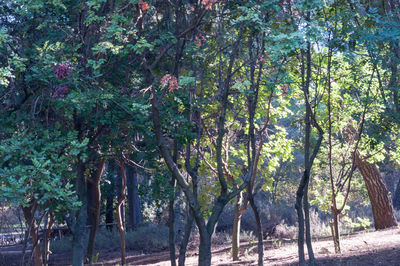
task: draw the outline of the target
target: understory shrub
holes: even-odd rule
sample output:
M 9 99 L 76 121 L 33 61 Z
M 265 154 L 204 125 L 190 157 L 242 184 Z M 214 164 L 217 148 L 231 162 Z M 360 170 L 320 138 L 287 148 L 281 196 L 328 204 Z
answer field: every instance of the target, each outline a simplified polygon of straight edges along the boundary
M 148 224 L 144 224 L 134 231 L 125 232 L 126 250 L 138 250 L 146 252 L 150 252 L 164 250 L 168 248 L 168 226 L 150 223 Z M 96 236 L 95 249 L 109 249 L 116 250 L 120 248 L 120 235 L 116 228 L 112 231 L 105 230 L 103 229 L 99 230 Z M 72 243 L 72 237 L 65 237 L 63 238 L 52 241 L 50 246 L 52 253 L 63 253 L 61 252 L 71 251 Z
M 168 227 L 164 225 L 152 224 L 147 224 L 140 227 L 137 230 L 126 233 L 126 248 L 131 250 L 154 251 L 163 250 L 168 248 Z

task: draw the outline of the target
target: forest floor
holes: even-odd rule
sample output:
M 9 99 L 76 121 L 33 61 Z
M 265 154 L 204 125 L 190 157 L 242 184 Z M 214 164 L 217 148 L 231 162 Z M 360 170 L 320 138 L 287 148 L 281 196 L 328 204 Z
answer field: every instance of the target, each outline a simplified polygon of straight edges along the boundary
M 313 247 L 316 259 L 317 265 L 400 265 L 400 228 L 377 231 L 365 231 L 350 235 L 341 237 L 342 254 L 335 254 L 331 238 L 313 239 Z M 264 265 L 297 265 L 298 261 L 297 250 L 297 246 L 295 242 L 287 240 L 266 240 L 264 243 Z M 232 262 L 230 248 L 230 243 L 219 245 L 215 245 L 213 249 L 212 265 L 257 265 L 257 250 L 256 243 L 242 243 L 241 245 L 241 260 L 237 262 Z M 127 253 L 127 261 L 128 265 L 170 265 L 169 258 L 169 252 L 165 251 L 146 254 L 131 251 Z M 21 244 L 7 247 L 0 247 L 0 265 L 19 265 L 21 256 Z M 118 265 L 120 261 L 119 258 L 119 251 L 115 250 L 99 250 L 99 256 L 97 265 Z M 61 253 L 51 255 L 50 265 L 68 265 L 71 260 L 71 252 Z M 188 256 L 186 260 L 186 265 L 197 265 L 197 250 L 194 248 L 188 252 Z

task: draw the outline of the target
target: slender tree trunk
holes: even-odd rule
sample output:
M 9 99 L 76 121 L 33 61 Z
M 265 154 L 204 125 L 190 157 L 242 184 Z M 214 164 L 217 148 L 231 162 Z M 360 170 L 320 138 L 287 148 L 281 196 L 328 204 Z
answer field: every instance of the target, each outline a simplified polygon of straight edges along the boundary
M 119 208 L 120 208 L 121 220 L 122 223 L 124 228 L 125 228 L 125 200 L 121 201 L 122 197 L 126 198 L 124 197 L 126 196 L 121 194 L 123 183 L 123 178 L 120 167 L 118 167 L 116 172 L 117 174 L 117 182 L 116 186 L 117 192 L 117 202 L 122 202 Z M 124 175 L 126 174 L 125 172 Z M 118 224 L 118 221 L 117 222 Z
M 179 253 L 178 265 L 180 266 L 184 266 L 185 264 L 185 262 L 187 247 L 191 233 L 193 225 L 194 219 L 192 212 L 189 206 L 187 206 L 186 215 L 186 220 L 185 229 L 183 237 L 181 241 Z
M 305 169 L 296 194 L 296 202 L 295 206 L 298 216 L 299 231 L 298 236 L 299 265 L 305 265 L 304 244 L 304 233 L 306 233 L 306 239 L 310 265 L 315 265 L 315 260 L 312 248 L 310 229 L 309 217 L 308 186 L 310 178 L 310 174 L 314 160 L 319 150 L 323 136 L 323 132 L 316 120 L 311 107 L 309 89 L 311 77 L 311 43 L 307 41 L 307 49 L 305 53 L 306 57 L 306 62 L 304 62 L 304 52 L 302 52 L 301 57 L 302 88 L 306 105 L 305 124 L 304 157 L 304 167 Z M 318 131 L 318 140 L 312 152 L 310 150 L 311 125 L 314 125 Z M 309 21 L 310 17 L 309 11 L 305 20 Z M 303 232 L 305 228 L 306 232 Z
M 297 212 L 298 220 L 298 244 L 299 262 L 300 266 L 305 265 L 304 241 L 304 215 L 302 206 L 303 198 L 303 189 L 300 185 L 299 187 L 296 194 L 296 202 L 295 207 Z M 302 179 L 300 183 L 300 184 L 303 183 L 304 175 L 303 175 Z
M 255 203 L 254 198 L 252 194 L 250 194 L 249 198 L 249 202 L 251 206 L 255 217 L 257 229 L 258 245 L 258 265 L 261 266 L 263 265 L 263 250 L 264 252 L 263 245 L 263 233 L 261 221 L 258 209 Z
M 45 243 L 44 250 L 43 264 L 46 266 L 48 265 L 49 258 L 50 252 L 50 247 L 51 237 L 52 227 L 55 221 L 54 216 L 51 212 L 50 214 L 49 212 L 47 220 L 47 224 L 45 234 L 44 245 Z
M 395 217 L 391 199 L 390 200 L 389 192 L 377 167 L 375 164 L 368 163 L 366 160 L 362 159 L 359 153 L 357 151 L 355 159 L 357 167 L 362 175 L 366 185 L 372 208 L 374 220 L 374 225 L 376 230 L 397 226 L 397 222 Z
M 306 243 L 308 252 L 309 262 L 310 265 L 314 265 L 314 255 L 312 247 L 311 229 L 310 222 L 309 206 L 308 195 L 308 188 L 309 180 L 304 189 L 303 203 L 305 222 L 305 223 Z
M 108 177 L 111 182 L 107 186 L 106 206 L 105 221 L 107 225 L 106 228 L 110 231 L 112 231 L 113 227 L 114 219 L 114 208 L 113 203 L 114 205 L 115 191 L 115 186 L 114 188 L 115 183 L 114 176 L 115 164 L 113 160 L 110 160 L 107 166 L 108 170 Z
M 105 165 L 105 161 L 101 161 L 96 164 L 96 169 L 91 169 L 91 173 L 90 176 L 92 177 L 87 180 L 88 208 L 87 210 L 88 214 L 88 225 L 90 225 L 90 232 L 88 241 L 87 252 L 87 258 L 90 265 L 92 262 L 94 251 L 96 235 L 98 230 L 98 226 L 100 217 L 100 204 L 101 198 L 100 183 L 101 177 L 104 171 Z
M 134 201 L 133 192 L 134 188 L 133 183 L 134 175 L 136 175 L 135 169 L 131 166 L 127 166 L 126 168 L 127 184 L 127 200 L 128 204 L 127 223 L 127 230 L 130 231 L 134 230 L 134 215 L 135 217 L 134 206 L 135 202 Z
M 143 218 L 140 201 L 138 190 L 138 175 L 136 171 L 133 180 L 133 184 L 134 190 L 133 188 L 134 213 L 133 226 L 135 230 L 143 221 Z
M 232 255 L 233 261 L 237 261 L 239 260 L 240 240 L 240 230 L 242 213 L 241 211 L 241 207 L 243 199 L 243 192 L 241 192 L 237 195 L 236 199 L 235 206 L 233 223 L 232 234 Z
M 38 236 L 37 226 L 35 220 L 34 213 L 35 207 L 34 209 L 34 204 L 32 204 L 27 207 L 22 207 L 23 213 L 27 224 L 31 224 L 30 228 L 30 232 L 29 232 L 32 239 L 33 248 L 32 252 L 35 266 L 39 266 L 43 265 L 41 248 L 40 241 L 39 237 Z
M 126 258 L 125 245 L 126 247 L 125 240 L 125 231 L 122 214 L 122 208 L 121 208 L 123 204 L 125 199 L 126 181 L 126 174 L 124 164 L 123 162 L 120 163 L 121 181 L 122 181 L 120 195 L 121 195 L 117 205 L 116 208 L 118 225 L 118 229 L 120 234 L 121 256 L 121 263 L 122 265 L 126 265 Z
M 339 220 L 339 212 L 337 206 L 335 187 L 336 187 L 334 180 L 333 168 L 332 163 L 332 118 L 331 95 L 331 71 L 332 53 L 332 49 L 330 46 L 328 53 L 328 68 L 327 70 L 328 74 L 327 78 L 328 92 L 328 101 L 327 105 L 328 109 L 328 153 L 329 173 L 331 188 L 331 208 L 333 216 L 333 224 L 331 224 L 332 234 L 335 249 L 335 253 L 340 253 L 340 236 L 338 224 Z M 335 22 L 335 32 L 336 30 L 336 24 Z M 349 179 L 349 187 L 351 181 Z
M 170 185 L 172 189 L 171 193 L 169 197 L 169 217 L 168 221 L 169 231 L 169 244 L 170 258 L 171 264 L 172 266 L 176 266 L 175 241 L 175 227 L 174 229 L 175 223 L 175 212 L 174 207 L 175 199 L 174 201 L 175 193 L 176 181 L 174 177 L 171 175 Z
M 169 246 L 170 256 L 171 266 L 176 266 L 175 235 L 175 211 L 174 207 L 175 201 L 175 191 L 177 183 L 176 179 L 172 174 L 171 176 L 170 183 L 171 193 L 169 196 L 169 218 L 168 222 L 169 230 Z M 178 158 L 178 141 L 174 138 L 173 145 L 173 160 L 176 165 Z M 175 126 L 175 131 L 177 134 L 177 129 Z
M 87 201 L 85 169 L 85 165 L 81 162 L 78 162 L 77 173 L 76 185 L 75 185 L 79 200 L 82 204 L 77 211 L 76 218 L 73 227 L 72 252 L 72 266 L 83 266 L 84 262 L 85 255 L 84 257 L 86 234 L 87 208 Z
M 135 230 L 142 221 L 143 220 L 140 205 L 137 187 L 138 185 L 136 168 L 132 166 L 128 166 L 126 169 L 127 173 L 127 187 L 129 215 L 128 218 L 128 229 L 131 230 Z
M 336 207 L 332 207 L 333 217 L 333 223 L 331 223 L 331 228 L 333 239 L 335 249 L 335 253 L 339 253 L 341 252 L 340 245 L 340 235 L 338 223 L 339 223 L 339 214 L 337 209 L 334 208 Z M 335 200 L 336 202 L 336 199 Z

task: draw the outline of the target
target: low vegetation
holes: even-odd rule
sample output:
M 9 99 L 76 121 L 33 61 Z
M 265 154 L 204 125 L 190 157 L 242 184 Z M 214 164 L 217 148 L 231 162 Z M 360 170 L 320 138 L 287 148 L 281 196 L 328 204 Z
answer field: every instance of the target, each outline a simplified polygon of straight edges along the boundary
M 372 236 L 392 238 L 378 231 L 396 232 L 400 199 L 400 96 L 400 4 L 393 0 L 355 1 L 323 0 L 72 0 L 0 0 L 0 260 L 20 265 L 70 264 L 77 266 L 99 262 L 126 265 L 134 260 L 150 258 L 156 263 L 163 263 L 166 255 L 172 266 L 195 263 L 201 266 L 217 263 L 214 257 L 220 251 L 226 255 L 222 263 L 231 264 L 248 260 L 259 265 L 270 264 L 273 249 L 283 250 L 294 242 L 298 245 L 292 261 L 279 256 L 280 263 L 321 264 L 321 242 L 330 240 L 334 261 L 349 252 L 349 239 L 342 236 L 367 230 Z

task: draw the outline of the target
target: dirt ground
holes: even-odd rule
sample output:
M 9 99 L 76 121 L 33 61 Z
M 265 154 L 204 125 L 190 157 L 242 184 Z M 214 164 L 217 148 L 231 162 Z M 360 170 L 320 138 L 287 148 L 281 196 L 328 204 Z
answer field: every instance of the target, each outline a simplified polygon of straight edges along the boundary
M 318 239 L 314 239 L 313 244 L 317 265 L 386 265 L 400 265 L 400 228 L 379 231 L 365 232 L 360 232 L 356 234 L 342 237 L 341 242 L 342 254 L 334 254 L 333 244 L 331 238 Z M 264 265 L 296 265 L 298 261 L 297 256 L 297 245 L 291 241 L 268 240 L 264 242 Z M 212 265 L 256 265 L 257 261 L 256 244 L 242 243 L 241 252 L 242 256 L 241 261 L 233 263 L 231 259 L 230 247 L 230 243 L 213 247 Z M 142 254 L 138 252 L 127 252 L 127 261 L 128 265 L 170 265 L 168 251 L 146 254 Z M 19 265 L 21 254 L 21 245 L 14 245 L 16 246 L 0 247 L 0 264 L 8 266 L 15 265 Z M 119 265 L 119 250 L 99 250 L 99 261 L 96 265 Z M 71 257 L 71 253 L 64 253 L 51 255 L 50 265 L 70 265 Z M 194 249 L 188 252 L 188 256 L 186 260 L 186 265 L 197 265 L 197 251 Z

